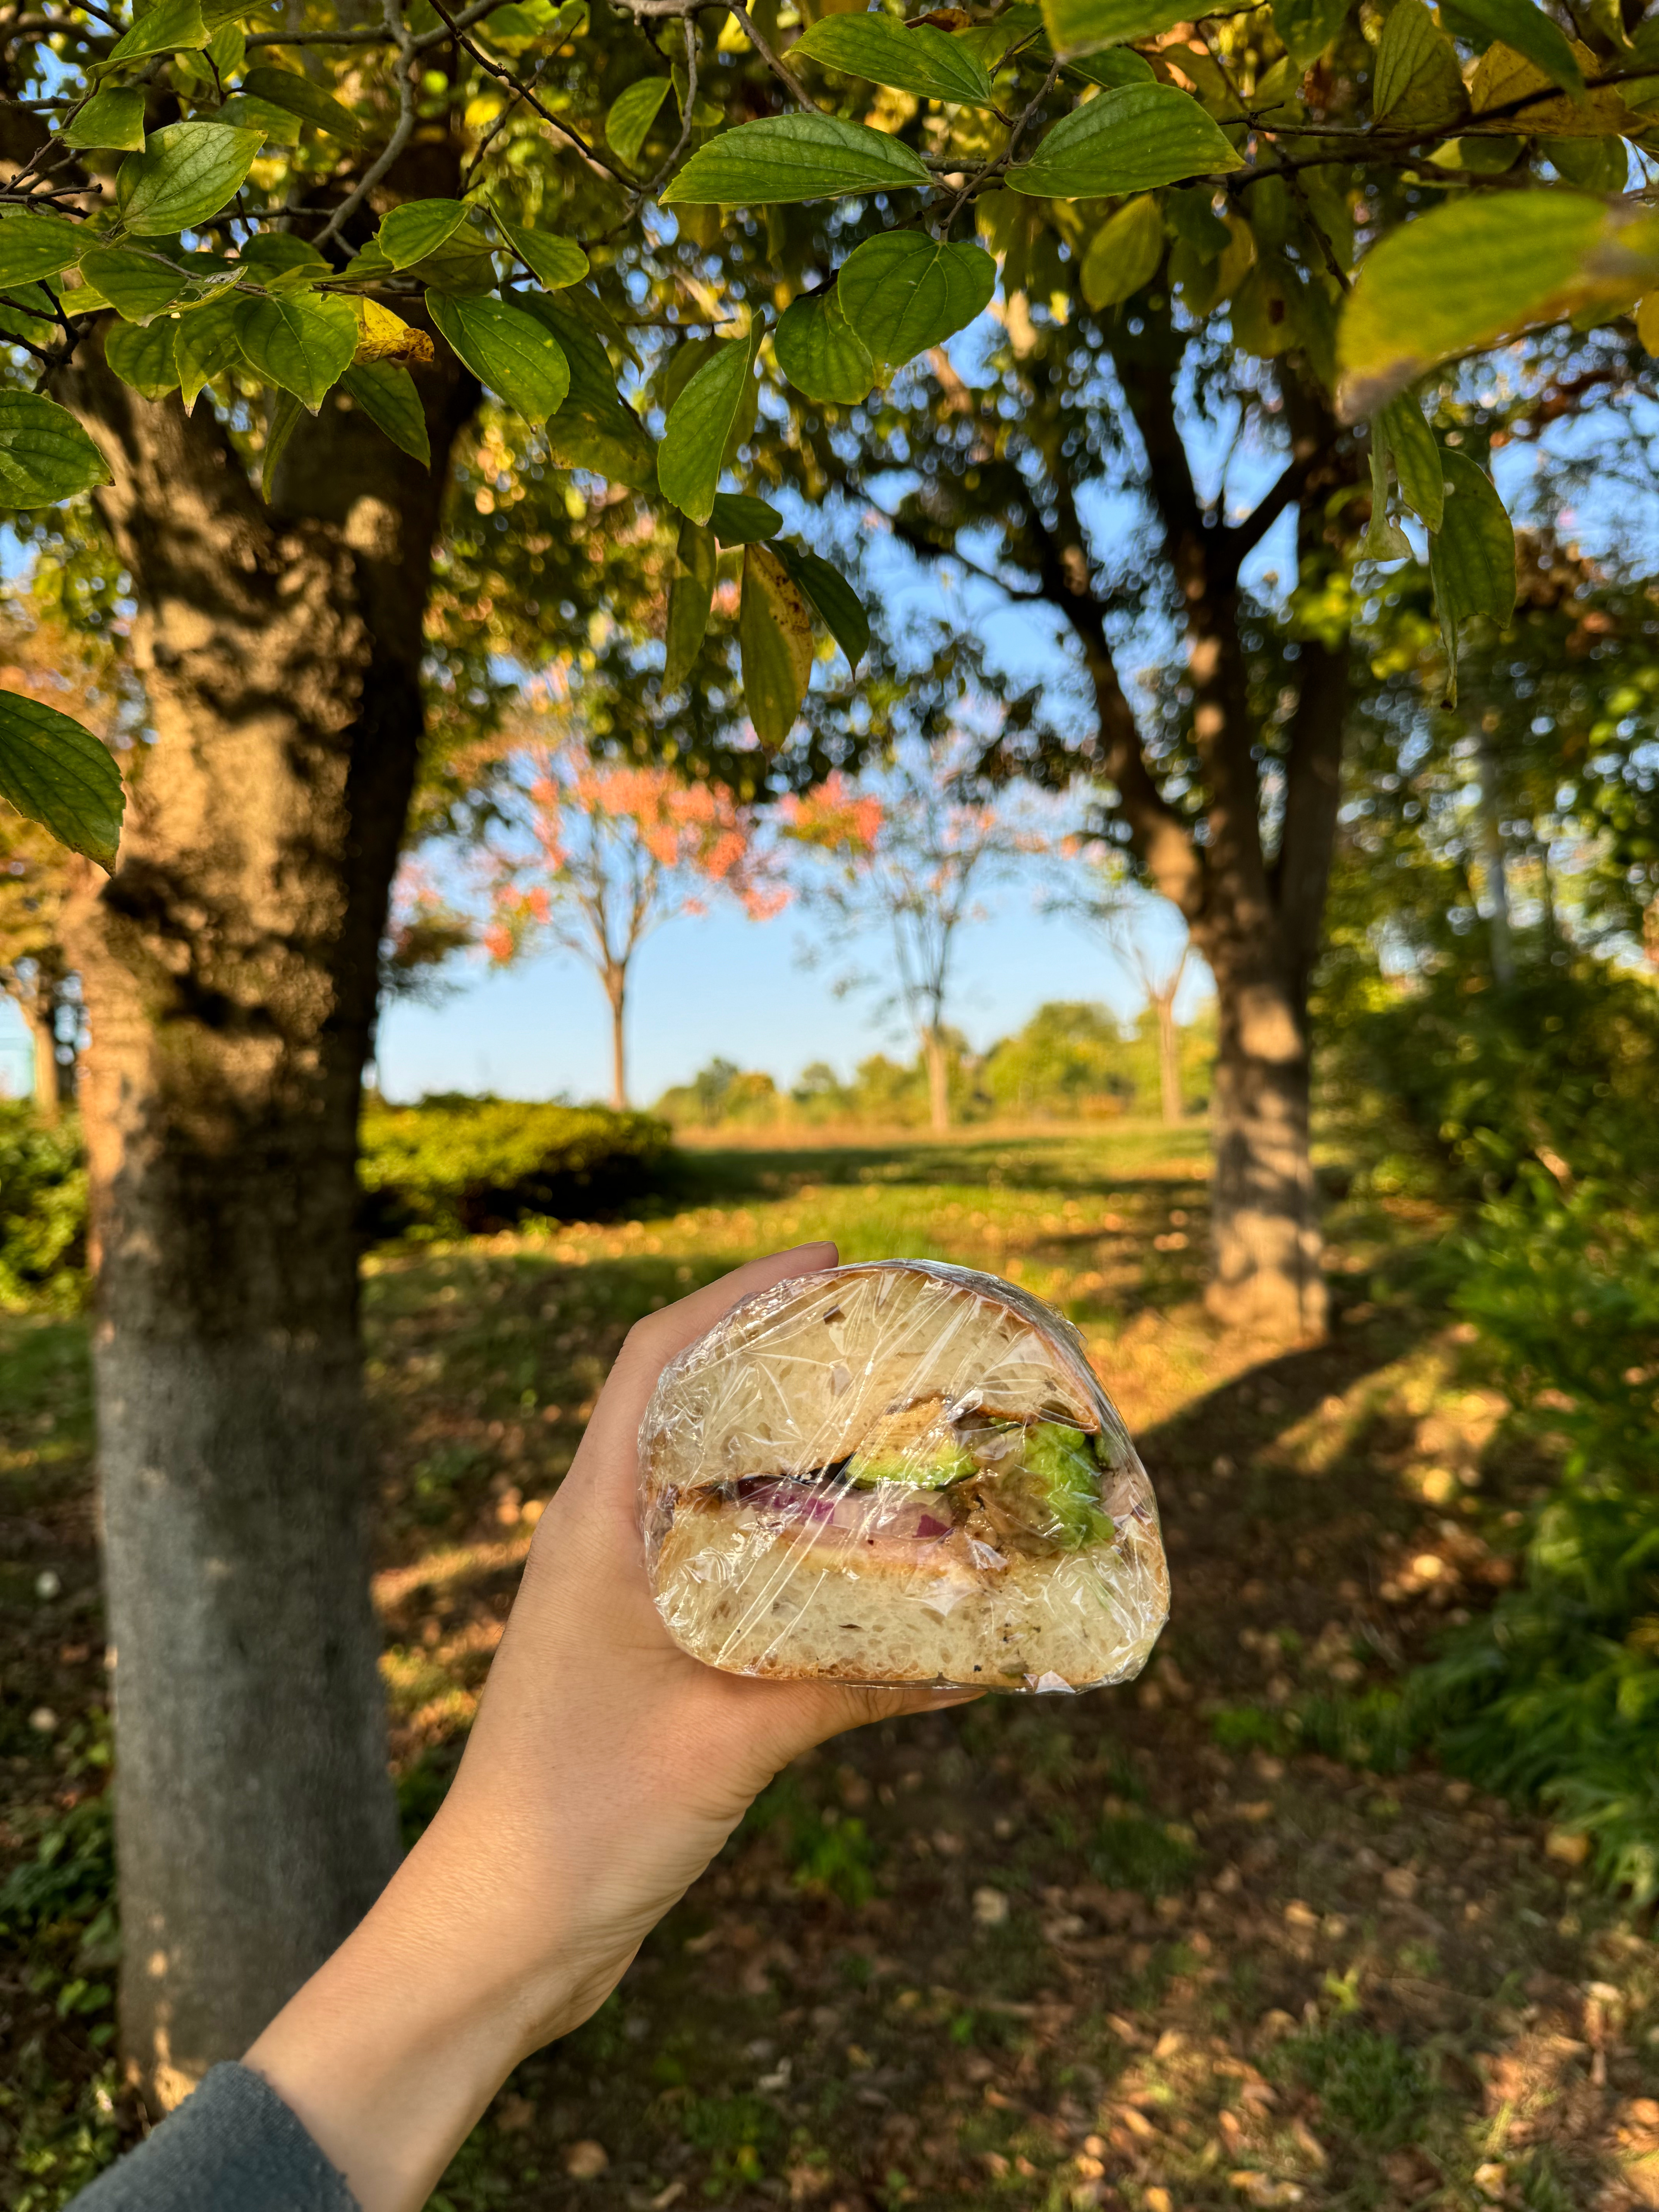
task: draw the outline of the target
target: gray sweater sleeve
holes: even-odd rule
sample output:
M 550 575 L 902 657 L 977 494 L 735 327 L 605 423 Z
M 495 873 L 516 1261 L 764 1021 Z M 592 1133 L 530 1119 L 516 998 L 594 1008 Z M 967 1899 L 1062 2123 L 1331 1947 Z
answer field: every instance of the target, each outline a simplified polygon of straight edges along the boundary
M 74 2199 L 69 2212 L 360 2212 L 356 2199 L 292 2111 L 258 2075 L 236 2063 L 213 2067 L 197 2090 L 137 2148 L 103 2173 Z

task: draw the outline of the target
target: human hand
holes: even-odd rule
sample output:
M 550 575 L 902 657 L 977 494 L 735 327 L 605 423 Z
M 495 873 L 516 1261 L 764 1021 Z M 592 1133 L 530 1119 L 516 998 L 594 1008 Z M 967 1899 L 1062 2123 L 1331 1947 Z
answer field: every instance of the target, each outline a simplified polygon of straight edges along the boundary
M 853 1688 L 828 1682 L 769 1683 L 718 1672 L 686 1656 L 670 1639 L 648 1590 L 636 1504 L 638 1428 L 653 1385 L 665 1364 L 740 1300 L 784 1279 L 836 1264 L 836 1247 L 817 1243 L 755 1261 L 636 1325 L 613 1368 L 568 1475 L 541 1522 L 460 1770 L 438 1816 L 362 1926 L 257 2040 L 246 2062 L 270 2081 L 347 2177 L 365 2212 L 414 2212 L 514 2063 L 589 2015 L 619 1979 L 647 1932 L 712 1860 L 760 1789 L 790 1759 L 823 1738 L 877 1719 L 966 1701 L 975 1692 Z

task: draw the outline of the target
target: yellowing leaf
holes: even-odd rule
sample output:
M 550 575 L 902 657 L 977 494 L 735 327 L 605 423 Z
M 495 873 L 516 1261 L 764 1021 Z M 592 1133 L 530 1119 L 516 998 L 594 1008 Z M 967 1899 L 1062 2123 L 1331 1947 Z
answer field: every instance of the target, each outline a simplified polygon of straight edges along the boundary
M 738 633 L 744 699 L 757 738 L 768 748 L 781 747 L 793 726 L 809 682 L 813 655 L 811 617 L 805 601 L 781 559 L 764 544 L 750 544 L 744 550 Z
M 359 335 L 352 362 L 358 363 L 383 361 L 427 363 L 434 359 L 434 350 L 429 335 L 410 325 L 378 301 L 360 295 L 350 301 L 357 318 Z
M 1469 84 L 1469 103 L 1476 118 L 1498 110 L 1491 121 L 1474 121 L 1470 131 L 1563 137 L 1637 134 L 1644 128 L 1641 119 L 1631 112 L 1617 88 L 1605 87 L 1576 100 L 1557 91 L 1551 77 L 1532 62 L 1502 43 L 1494 43 L 1480 59 Z M 1571 50 L 1584 67 L 1595 70 L 1599 66 L 1589 48 L 1577 45 Z
M 1628 306 L 1659 276 L 1659 216 L 1572 192 L 1528 191 L 1469 195 L 1398 229 L 1378 244 L 1364 261 L 1343 314 L 1338 345 L 1340 410 L 1349 422 L 1371 413 L 1441 362 L 1486 346 L 1534 325 L 1565 319 L 1589 306 Z

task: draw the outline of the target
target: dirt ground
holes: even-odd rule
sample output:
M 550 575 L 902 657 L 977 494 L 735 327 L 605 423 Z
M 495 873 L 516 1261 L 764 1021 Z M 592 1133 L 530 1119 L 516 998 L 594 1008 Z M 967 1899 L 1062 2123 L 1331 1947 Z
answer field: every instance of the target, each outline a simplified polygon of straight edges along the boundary
M 518 2070 L 434 2197 L 437 2206 L 884 2212 L 959 2205 L 1195 2212 L 1238 2205 L 1616 2211 L 1659 2204 L 1659 1981 L 1647 1926 L 1584 1880 L 1577 1843 L 1420 1764 L 1391 1773 L 1346 1762 L 1379 1731 L 1401 1671 L 1514 1572 L 1508 1547 L 1535 1469 L 1504 1444 L 1502 1402 L 1432 1301 L 1434 1218 L 1336 1208 L 1330 1342 L 1281 1356 L 1209 1328 L 1196 1303 L 1204 1208 L 1202 1133 L 1115 1129 L 1084 1136 L 697 1158 L 690 1187 L 656 1218 L 374 1255 L 365 1285 L 384 1470 L 380 1576 L 395 1769 L 412 1833 L 452 1773 L 537 1514 L 563 1472 L 609 1358 L 631 1319 L 757 1249 L 829 1233 L 850 1259 L 902 1251 L 990 1266 L 1065 1306 L 1139 1442 L 1163 1504 L 1176 1595 L 1171 1625 L 1140 1684 L 1079 1698 L 1003 1699 L 844 1739 L 787 1770 L 592 2023 Z M 109 2053 L 113 1949 L 104 1786 L 108 1769 L 82 1325 L 23 1316 L 0 1322 L 0 2201 L 23 2212 L 59 2205 L 131 2136 L 136 2120 Z

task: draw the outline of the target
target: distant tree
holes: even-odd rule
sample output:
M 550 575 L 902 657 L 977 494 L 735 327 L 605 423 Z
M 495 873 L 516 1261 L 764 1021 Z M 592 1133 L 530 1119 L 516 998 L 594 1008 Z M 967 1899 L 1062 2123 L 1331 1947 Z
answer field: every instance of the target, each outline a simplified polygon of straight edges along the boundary
M 735 1062 L 718 1056 L 701 1069 L 690 1084 L 670 1087 L 658 1101 L 654 1111 L 674 1125 L 714 1128 L 731 1125 L 765 1125 L 781 1119 L 787 1104 L 772 1077 L 764 1072 L 742 1070 Z
M 963 929 L 987 915 L 980 893 L 1020 859 L 1047 849 L 1042 834 L 1020 822 L 1004 801 L 969 800 L 960 795 L 950 755 L 939 761 L 916 750 L 902 753 L 896 765 L 861 791 L 836 774 L 807 796 L 780 802 L 785 835 L 802 850 L 806 863 L 799 872 L 804 899 L 827 918 L 830 946 L 848 950 L 878 931 L 887 934 L 893 958 L 890 970 L 874 973 L 852 967 L 837 980 L 837 989 L 874 988 L 883 1010 L 902 1012 L 916 1036 L 926 1065 L 931 1127 L 941 1133 L 951 1127 L 951 1054 L 945 1018 Z
M 1086 1002 L 1046 1002 L 1016 1034 L 996 1043 L 987 1056 L 984 1085 L 1000 1110 L 1021 1115 L 1076 1115 L 1092 1108 L 1118 1110 L 1134 1096 L 1124 1042 L 1117 1024 L 1103 1006 Z
M 482 939 L 492 960 L 504 964 L 544 937 L 574 954 L 599 976 L 611 1008 L 614 1107 L 628 1107 L 626 1005 L 633 961 L 646 939 L 673 916 L 702 914 L 716 893 L 735 897 L 752 919 L 765 919 L 780 911 L 790 895 L 757 843 L 756 813 L 719 784 L 686 785 L 666 769 L 600 764 L 574 739 L 554 746 L 533 744 L 522 750 L 515 799 L 502 797 L 512 825 L 483 862 L 491 914 Z

